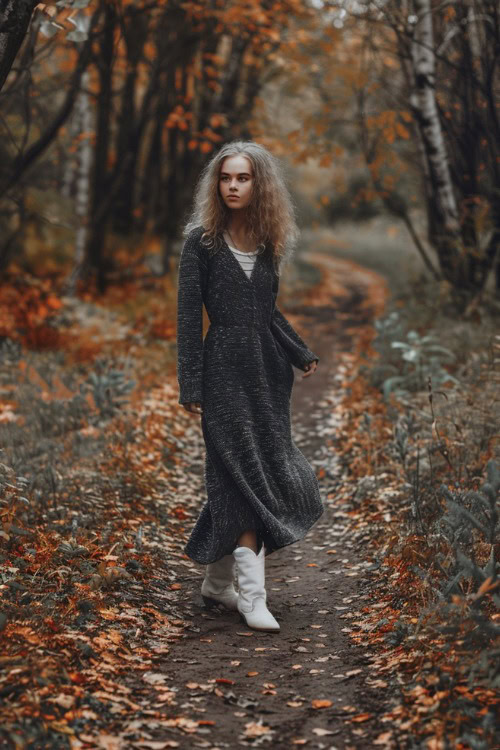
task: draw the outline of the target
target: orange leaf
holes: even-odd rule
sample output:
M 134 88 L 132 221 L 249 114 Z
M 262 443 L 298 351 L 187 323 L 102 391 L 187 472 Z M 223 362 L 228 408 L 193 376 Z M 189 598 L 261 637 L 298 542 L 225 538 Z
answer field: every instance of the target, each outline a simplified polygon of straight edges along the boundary
M 54 309 L 58 309 L 62 307 L 62 301 L 55 297 L 51 296 L 46 299 L 46 304 L 50 307 Z
M 372 718 L 372 714 L 368 713 L 363 713 L 365 714 L 360 714 L 351 718 L 352 723 L 353 722 L 362 722 Z
M 410 134 L 408 130 L 405 126 L 400 123 L 396 122 L 395 125 L 396 131 L 399 136 L 404 139 L 409 139 L 410 135 Z
M 333 704 L 331 700 L 323 699 L 314 699 L 311 704 L 314 709 L 319 709 L 329 707 L 333 705 Z

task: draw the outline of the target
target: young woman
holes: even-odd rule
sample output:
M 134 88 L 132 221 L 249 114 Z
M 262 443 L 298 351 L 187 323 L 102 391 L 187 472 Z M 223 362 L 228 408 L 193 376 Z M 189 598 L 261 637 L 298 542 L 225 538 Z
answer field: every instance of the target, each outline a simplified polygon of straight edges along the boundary
M 178 278 L 177 363 L 180 402 L 188 412 L 200 414 L 206 450 L 204 477 L 208 497 L 183 551 L 192 559 L 207 566 L 201 592 L 206 606 L 219 602 L 238 611 L 250 628 L 277 632 L 281 627 L 266 606 L 265 555 L 303 538 L 324 511 L 315 472 L 291 438 L 290 401 L 294 380 L 293 365 L 304 372 L 303 378 L 313 375 L 319 361 L 276 306 L 281 263 L 289 255 L 298 237 L 292 203 L 277 160 L 266 148 L 252 141 L 233 141 L 223 146 L 206 165 L 196 188 L 192 213 L 184 229 L 185 243 L 180 257 Z M 203 340 L 202 309 L 204 303 L 211 324 Z M 233 581 L 235 561 L 239 591 L 235 592 Z

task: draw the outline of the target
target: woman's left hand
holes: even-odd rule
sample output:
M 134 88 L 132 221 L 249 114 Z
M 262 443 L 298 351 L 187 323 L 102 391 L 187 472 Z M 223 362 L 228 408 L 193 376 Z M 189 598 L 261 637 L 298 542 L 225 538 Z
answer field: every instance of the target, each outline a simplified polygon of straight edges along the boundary
M 317 368 L 318 362 L 318 360 L 313 360 L 312 362 L 307 364 L 306 367 L 307 369 L 302 376 L 302 378 L 308 377 L 309 376 L 313 374 Z

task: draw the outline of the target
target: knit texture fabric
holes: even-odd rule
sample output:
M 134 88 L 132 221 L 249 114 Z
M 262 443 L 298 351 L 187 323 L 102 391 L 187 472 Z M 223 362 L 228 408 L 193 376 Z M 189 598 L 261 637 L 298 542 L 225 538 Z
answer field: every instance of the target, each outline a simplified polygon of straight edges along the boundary
M 293 366 L 305 371 L 308 363 L 320 359 L 307 346 L 276 305 L 279 283 L 268 248 L 257 257 L 250 279 L 222 237 L 221 248 L 212 253 L 202 240 L 203 227 L 198 227 L 189 234 L 182 249 L 178 272 L 177 348 L 177 374 L 179 386 L 179 403 L 202 402 L 201 425 L 206 448 L 204 475 L 207 498 L 184 549 L 188 557 L 201 564 L 208 564 L 232 553 L 243 530 L 255 529 L 259 546 L 264 543 L 267 554 L 301 539 L 324 511 L 317 479 L 312 467 L 292 439 L 290 402 L 294 379 Z M 210 320 L 210 326 L 203 340 L 203 304 Z

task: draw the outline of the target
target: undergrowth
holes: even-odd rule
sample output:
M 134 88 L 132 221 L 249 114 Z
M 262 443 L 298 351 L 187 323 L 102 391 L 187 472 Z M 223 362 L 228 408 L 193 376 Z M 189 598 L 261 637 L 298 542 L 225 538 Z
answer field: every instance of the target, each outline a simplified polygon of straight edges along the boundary
M 375 323 L 375 335 L 371 343 L 374 358 L 359 366 L 351 387 L 372 395 L 373 413 L 383 408 L 383 417 L 392 423 L 393 438 L 370 470 L 395 466 L 403 492 L 398 513 L 391 517 L 386 544 L 373 555 L 380 574 L 374 587 L 378 596 L 384 596 L 392 614 L 378 622 L 387 644 L 405 656 L 406 694 L 412 750 L 462 748 L 489 750 L 498 738 L 498 691 L 500 687 L 500 445 L 499 441 L 500 407 L 498 366 L 500 362 L 500 337 L 496 332 L 494 316 L 472 321 L 453 321 L 442 311 L 431 320 L 423 298 L 401 305 L 394 302 L 390 311 Z M 377 422 L 364 419 L 369 431 Z

